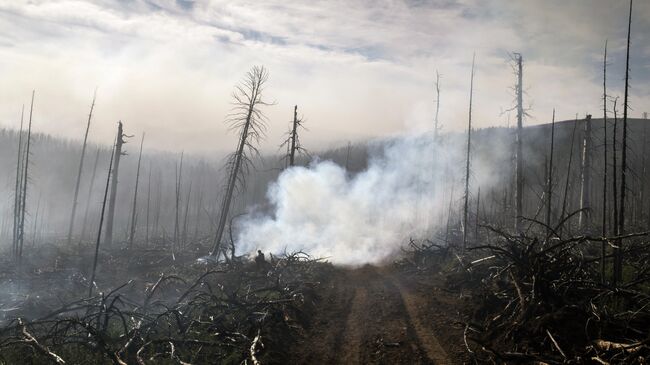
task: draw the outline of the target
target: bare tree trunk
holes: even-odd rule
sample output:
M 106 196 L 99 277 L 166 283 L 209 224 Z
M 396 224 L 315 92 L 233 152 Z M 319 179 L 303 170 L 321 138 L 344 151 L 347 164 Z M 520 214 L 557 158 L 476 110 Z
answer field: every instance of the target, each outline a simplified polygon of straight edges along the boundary
M 97 148 L 95 160 L 93 167 L 93 171 L 91 177 L 86 201 L 86 205 L 82 225 L 82 229 L 80 237 L 79 244 L 84 240 L 86 232 L 87 226 L 88 215 L 90 207 L 90 203 L 92 198 L 92 194 L 94 186 L 97 169 L 101 150 Z
M 437 141 L 440 127 L 439 126 L 439 119 L 440 95 L 440 75 L 436 69 L 436 80 L 435 84 L 436 94 L 436 107 L 434 123 L 434 141 Z
M 139 153 L 136 174 L 136 180 L 134 190 L 134 195 L 132 208 L 131 221 L 129 240 L 129 248 L 132 248 L 136 231 L 137 207 L 137 201 L 139 182 L 140 171 L 142 154 L 143 145 L 145 134 L 143 131 Z
M 120 140 L 122 139 L 121 128 L 118 128 L 118 132 L 115 145 L 114 143 L 112 149 L 110 156 L 110 159 L 107 176 L 105 189 L 102 204 L 96 242 L 95 250 L 92 269 L 91 278 L 89 282 L 88 297 L 92 297 L 93 288 L 94 288 L 98 258 L 99 250 L 104 219 L 105 211 L 110 183 L 113 164 L 114 157 L 116 156 L 116 147 Z
M 523 207 L 523 189 L 524 185 L 523 178 L 523 150 L 522 146 L 523 128 L 523 116 L 524 112 L 523 107 L 523 74 L 522 57 L 521 53 L 516 55 L 517 67 L 517 78 L 518 80 L 516 89 L 517 97 L 517 121 L 516 144 L 516 176 L 515 207 L 515 232 L 520 233 L 522 229 Z
M 116 143 L 114 151 L 114 168 L 112 169 L 111 194 L 110 192 L 109 206 L 105 236 L 105 243 L 110 246 L 113 242 L 113 232 L 115 208 L 116 202 L 118 183 L 119 166 L 122 154 L 122 147 L 125 142 L 124 137 L 127 137 L 123 132 L 123 125 L 120 120 L 118 123 L 118 130 Z
M 21 118 L 19 134 L 19 139 L 16 169 L 16 175 L 14 199 L 13 222 L 13 245 L 12 247 L 14 258 L 17 258 L 18 250 L 18 244 L 19 228 L 21 207 L 22 201 L 21 197 L 22 191 L 22 164 L 23 160 L 22 151 L 22 138 L 23 132 L 24 110 L 24 105 L 22 105 Z
M 475 239 L 478 243 L 479 233 L 479 224 L 480 204 L 480 195 L 481 191 L 479 186 L 477 196 L 476 212 L 475 223 Z
M 469 198 L 469 188 L 471 143 L 472 119 L 472 111 L 473 91 L 475 56 L 473 56 L 470 85 L 469 111 L 468 118 L 467 147 L 466 158 L 465 181 L 464 207 L 463 214 L 463 250 L 467 247 L 468 218 Z
M 69 225 L 67 241 L 68 245 L 72 244 L 71 243 L 74 227 L 74 221 L 75 221 L 78 196 L 79 191 L 85 156 L 87 145 L 87 140 L 93 111 L 96 99 L 96 89 L 95 91 L 89 113 L 85 132 L 83 142 L 79 165 L 75 187 L 74 191 L 73 200 Z
M 578 121 L 576 115 L 576 120 L 574 121 L 574 125 L 571 136 L 571 140 L 569 152 L 569 158 L 567 166 L 566 178 L 564 191 L 563 198 L 562 209 L 560 217 L 561 221 L 564 218 L 567 211 L 567 202 L 571 177 L 572 165 L 573 153 L 574 151 L 575 137 Z
M 592 151 L 592 132 L 591 115 L 587 115 L 585 122 L 584 140 L 583 143 L 581 177 L 581 188 L 580 209 L 582 209 L 579 216 L 579 226 L 581 231 L 585 231 L 590 224 L 590 220 L 591 214 L 589 210 L 591 209 L 591 183 L 592 157 L 591 159 Z
M 291 140 L 290 159 L 289 166 L 294 166 L 295 158 L 296 147 L 297 129 L 298 125 L 297 110 L 297 105 L 295 105 L 294 108 L 294 116 L 291 135 Z
M 623 126 L 622 145 L 621 168 L 621 185 L 620 204 L 618 228 L 617 233 L 619 236 L 625 234 L 625 200 L 626 194 L 627 162 L 627 122 L 629 103 L 629 78 L 630 38 L 633 0 L 630 0 L 630 6 L 628 24 L 627 44 L 626 55 L 625 89 L 624 94 Z M 614 285 L 622 281 L 622 239 L 618 243 L 618 248 L 615 250 L 616 254 L 615 256 Z
M 152 170 L 151 165 L 151 161 L 149 164 L 148 178 L 147 197 L 146 214 L 146 218 L 145 241 L 145 246 L 148 247 L 149 243 L 150 221 L 150 213 L 151 191 L 151 174 Z
M 613 139 L 612 143 L 613 153 L 612 157 L 613 161 L 612 178 L 613 182 L 612 195 L 613 193 L 614 228 L 613 226 L 614 231 L 618 231 L 618 216 L 619 212 L 618 205 L 618 180 L 617 178 L 619 173 L 617 163 L 617 135 L 618 121 L 617 104 L 618 98 L 616 98 L 613 103 L 613 113 L 614 117 L 613 132 Z
M 552 202 L 553 178 L 553 164 L 554 142 L 555 118 L 555 109 L 553 109 L 553 113 L 551 127 L 551 131 L 549 161 L 548 171 L 547 190 L 546 222 L 545 222 L 548 228 L 547 237 L 550 237 Z
M 188 220 L 188 216 L 190 205 L 191 198 L 192 184 L 192 180 L 190 180 L 190 183 L 188 189 L 185 207 L 184 214 L 183 228 L 182 233 L 182 237 L 181 241 L 183 246 L 187 246 L 187 236 Z
M 217 261 L 221 250 L 221 243 L 233 196 L 239 176 L 242 163 L 246 163 L 247 157 L 245 154 L 245 148 L 255 150 L 255 147 L 248 138 L 252 138 L 255 143 L 262 137 L 264 117 L 258 109 L 258 105 L 266 105 L 261 98 L 262 88 L 269 75 L 264 68 L 256 66 L 248 73 L 243 85 L 236 88 L 240 92 L 234 94 L 236 108 L 239 112 L 231 119 L 231 123 L 235 126 L 242 128 L 237 150 L 233 158 L 226 192 L 223 202 L 219 221 L 211 254 Z
M 608 182 L 607 163 L 608 160 L 607 155 L 607 86 L 606 82 L 607 68 L 607 40 L 606 40 L 604 49 L 603 66 L 603 131 L 604 135 L 603 140 L 604 153 L 603 166 L 603 181 L 602 216 L 602 222 L 601 233 L 602 237 L 607 237 L 607 186 Z M 601 241 L 601 260 L 600 264 L 601 283 L 605 285 L 606 279 L 605 275 L 606 265 L 606 241 Z
M 182 177 L 182 172 L 184 152 L 182 151 L 180 161 L 180 166 L 176 168 L 175 201 L 175 212 L 174 235 L 174 240 L 172 246 L 172 252 L 175 246 L 178 247 L 179 246 L 180 223 L 179 218 L 180 200 Z
M 33 91 L 31 100 L 29 121 L 24 163 L 23 167 L 22 190 L 21 196 L 22 200 L 20 216 L 18 250 L 19 263 L 22 258 L 23 245 L 24 241 L 24 232 L 26 207 L 27 195 L 27 191 L 29 176 L 28 172 L 29 170 L 29 163 L 31 140 L 32 119 L 35 91 Z

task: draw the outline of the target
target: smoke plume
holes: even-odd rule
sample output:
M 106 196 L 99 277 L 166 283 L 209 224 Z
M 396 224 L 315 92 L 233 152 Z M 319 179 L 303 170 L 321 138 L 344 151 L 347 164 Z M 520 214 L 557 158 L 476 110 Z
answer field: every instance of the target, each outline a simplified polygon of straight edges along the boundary
M 365 170 L 353 176 L 348 173 L 345 168 L 330 161 L 314 161 L 307 167 L 293 167 L 285 170 L 269 188 L 267 196 L 273 207 L 272 215 L 252 214 L 242 223 L 238 241 L 239 248 L 249 252 L 259 249 L 265 252 L 278 253 L 302 250 L 316 257 L 324 257 L 337 264 L 350 265 L 379 262 L 394 254 L 409 237 L 425 237 L 431 234 L 449 199 L 445 180 L 452 182 L 464 159 L 459 148 L 443 148 L 435 144 L 431 135 L 403 137 L 380 144 Z

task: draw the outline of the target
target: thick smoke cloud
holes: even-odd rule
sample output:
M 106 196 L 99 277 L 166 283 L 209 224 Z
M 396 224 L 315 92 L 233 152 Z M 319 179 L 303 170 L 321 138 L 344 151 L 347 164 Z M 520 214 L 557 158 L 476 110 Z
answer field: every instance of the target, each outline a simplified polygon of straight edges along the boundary
M 306 167 L 295 167 L 285 170 L 268 190 L 268 198 L 275 209 L 272 215 L 254 214 L 242 224 L 238 241 L 239 247 L 248 253 L 257 249 L 267 252 L 278 253 L 303 250 L 317 257 L 326 257 L 334 263 L 349 265 L 380 262 L 395 253 L 408 237 L 425 237 L 431 234 L 438 217 L 448 203 L 446 180 L 453 182 L 452 172 L 458 172 L 464 158 L 460 148 L 443 148 L 436 145 L 430 135 L 403 137 L 383 145 L 370 161 L 367 169 L 353 176 L 346 172 L 345 168 L 330 161 L 317 161 Z

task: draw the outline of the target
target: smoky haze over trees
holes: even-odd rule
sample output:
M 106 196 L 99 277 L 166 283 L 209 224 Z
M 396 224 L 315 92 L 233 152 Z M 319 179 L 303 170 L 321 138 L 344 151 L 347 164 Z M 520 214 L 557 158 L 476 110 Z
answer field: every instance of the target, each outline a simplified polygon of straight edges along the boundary
M 618 57 L 624 47 L 625 59 L 610 59 L 613 40 L 598 46 L 596 110 L 586 110 L 591 104 L 565 103 L 532 114 L 528 86 L 541 87 L 536 81 L 537 52 L 508 52 L 509 60 L 495 69 L 489 52 L 476 52 L 462 64 L 466 82 L 462 118 L 444 119 L 459 97 L 452 87 L 457 71 L 443 79 L 438 71 L 418 76 L 430 89 L 416 101 L 428 106 L 401 117 L 409 127 L 403 132 L 359 141 L 341 129 L 342 139 L 328 148 L 310 147 L 311 125 L 303 115 L 321 117 L 310 102 L 327 94 L 308 94 L 310 68 L 300 69 L 306 88 L 278 94 L 280 102 L 266 97 L 284 80 L 271 77 L 266 66 L 252 66 L 232 87 L 229 112 L 211 117 L 229 127 L 229 144 L 215 146 L 210 154 L 198 154 L 181 143 L 159 151 L 141 120 L 117 119 L 110 122 L 111 138 L 103 141 L 104 94 L 94 94 L 80 134 L 69 139 L 47 135 L 40 95 L 35 89 L 18 116 L 20 129 L 0 129 L 0 275 L 0 361 L 19 362 L 146 364 L 160 362 L 245 364 L 286 363 L 529 363 L 552 364 L 585 362 L 645 364 L 650 355 L 647 330 L 650 326 L 650 210 L 648 138 L 647 100 L 630 96 L 637 76 L 646 79 L 635 58 L 646 50 L 634 48 L 634 2 L 628 1 L 625 43 L 617 39 Z M 483 106 L 491 101 L 482 90 L 494 88 L 506 74 L 511 85 L 510 108 L 486 122 Z M 249 46 L 269 37 L 281 47 L 290 40 L 254 31 L 238 41 Z M 185 114 L 177 123 L 198 136 L 209 133 Z M 624 66 L 623 90 L 610 87 L 612 68 Z M 361 79 L 344 78 L 337 90 L 358 86 L 371 90 Z M 280 134 L 277 119 L 273 107 L 283 110 Z M 385 90 L 398 100 L 402 89 Z M 360 48 L 369 57 L 380 50 Z M 548 99 L 558 102 L 550 87 Z M 441 342 L 435 333 L 449 333 Z M 198 4 L 180 2 L 191 10 Z M 349 115 L 351 127 L 359 115 Z M 454 129 L 461 119 L 466 128 Z

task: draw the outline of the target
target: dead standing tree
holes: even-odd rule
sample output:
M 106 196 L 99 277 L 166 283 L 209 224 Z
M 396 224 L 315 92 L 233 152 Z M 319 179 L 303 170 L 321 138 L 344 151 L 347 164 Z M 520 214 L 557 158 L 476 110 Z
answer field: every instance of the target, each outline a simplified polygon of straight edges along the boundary
M 515 189 L 515 232 L 519 233 L 522 229 L 522 223 L 523 213 L 522 209 L 523 205 L 523 189 L 524 185 L 523 176 L 523 150 L 522 146 L 523 128 L 523 118 L 524 114 L 523 101 L 523 74 L 522 55 L 518 53 L 515 53 L 517 83 L 516 87 L 517 107 L 517 119 L 516 142 L 516 146 Z
M 74 227 L 74 223 L 76 214 L 76 210 L 78 202 L 78 197 L 81 179 L 83 168 L 87 145 L 87 140 L 92 117 L 94 107 L 96 99 L 96 90 L 95 90 L 88 117 L 85 131 L 81 153 L 75 186 L 72 205 L 71 209 L 71 213 L 68 231 L 67 241 L 68 245 L 71 243 Z
M 266 128 L 266 119 L 259 107 L 270 104 L 262 100 L 262 93 L 264 85 L 268 79 L 268 72 L 264 67 L 254 66 L 246 75 L 242 83 L 236 86 L 233 93 L 234 105 L 233 111 L 228 116 L 226 121 L 232 129 L 241 130 L 236 152 L 229 157 L 227 165 L 229 172 L 229 176 L 223 201 L 212 250 L 210 254 L 217 261 L 222 248 L 221 243 L 234 192 L 239 184 L 243 189 L 243 177 L 251 163 L 250 154 L 258 155 L 257 145 L 264 136 Z
M 28 126 L 27 138 L 25 150 L 25 154 L 21 181 L 22 185 L 20 195 L 21 202 L 20 206 L 18 230 L 17 255 L 19 262 L 21 261 L 24 239 L 24 232 L 27 196 L 27 190 L 29 178 L 29 162 L 31 142 L 32 119 L 35 90 L 32 93 Z
M 126 143 L 125 138 L 131 138 L 123 133 L 123 125 L 120 120 L 118 123 L 118 129 L 116 142 L 114 152 L 113 162 L 114 166 L 112 170 L 111 192 L 109 202 L 109 207 L 106 225 L 105 240 L 106 244 L 110 246 L 113 242 L 113 230 L 115 209 L 117 193 L 118 182 L 119 166 L 121 157 L 127 153 L 122 151 L 123 144 Z
M 88 216 L 94 185 L 101 149 L 98 148 L 96 152 L 95 160 L 92 174 L 91 175 L 90 183 L 87 196 L 84 217 L 82 223 L 82 230 L 80 236 L 80 243 L 84 240 L 86 231 L 86 227 Z
M 436 94 L 436 99 L 435 103 L 436 107 L 434 122 L 434 141 L 438 141 L 438 137 L 440 129 L 439 123 L 439 119 L 440 97 L 440 75 L 438 71 L 436 69 L 436 81 L 434 85 L 435 86 Z
M 547 183 L 547 203 L 546 218 L 545 222 L 547 227 L 549 227 L 547 233 L 547 237 L 550 237 L 551 233 L 551 223 L 552 203 L 553 181 L 553 156 L 554 150 L 555 128 L 555 109 L 553 109 L 552 121 L 551 126 L 550 146 L 549 161 Z
M 301 128 L 305 129 L 302 118 L 298 118 L 297 111 L 298 106 L 296 104 L 294 107 L 294 114 L 290 129 L 284 142 L 280 146 L 281 149 L 285 145 L 287 148 L 287 154 L 284 158 L 286 159 L 285 167 L 290 167 L 295 165 L 295 159 L 296 153 L 307 153 L 305 149 L 302 146 L 300 142 L 298 130 Z
M 19 135 L 18 151 L 17 156 L 15 189 L 14 200 L 13 223 L 13 253 L 14 257 L 17 257 L 18 247 L 19 225 L 20 219 L 19 221 L 22 201 L 21 197 L 22 187 L 22 164 L 23 160 L 22 151 L 22 142 L 24 115 L 24 104 L 21 113 L 21 117 Z
M 592 130 L 591 115 L 587 115 L 585 120 L 584 129 L 584 136 L 582 152 L 581 179 L 580 214 L 579 212 L 579 226 L 581 231 L 585 231 L 590 224 L 591 192 L 592 182 L 592 178 L 591 174 L 592 170 L 592 148 L 593 144 L 592 137 Z
M 607 153 L 608 152 L 607 145 L 607 76 L 607 41 L 606 39 L 604 48 L 603 67 L 603 94 L 602 98 L 603 104 L 603 162 L 603 185 L 602 208 L 602 220 L 601 235 L 606 238 L 607 235 L 607 185 L 608 181 L 607 160 L 608 162 Z M 606 280 L 605 274 L 606 266 L 605 262 L 606 258 L 606 246 L 607 244 L 604 240 L 601 244 L 601 260 L 600 264 L 601 278 L 601 283 L 604 284 Z
M 142 156 L 143 144 L 145 136 L 145 133 L 143 133 L 140 146 L 136 174 L 136 178 L 134 190 L 134 193 L 132 209 L 130 230 L 129 239 L 129 249 L 133 246 L 136 230 L 137 208 L 137 201 L 139 182 L 141 162 Z
M 115 145 L 114 143 L 112 149 L 110 156 L 110 159 L 103 198 L 98 230 L 95 248 L 91 277 L 89 282 L 88 297 L 91 297 L 95 283 L 96 272 L 98 260 L 99 250 L 101 240 L 101 236 L 103 225 L 106 205 L 110 183 L 111 176 L 115 153 L 117 142 L 122 139 L 121 129 L 119 127 Z
M 473 85 L 474 84 L 475 66 L 475 56 L 474 54 L 472 61 L 470 84 L 469 110 L 468 115 L 467 149 L 466 156 L 465 182 L 463 220 L 463 249 L 465 249 L 467 245 L 468 225 L 469 197 L 470 162 L 471 154 L 471 142 L 472 120 Z
M 630 0 L 627 37 L 626 58 L 625 83 L 623 113 L 623 127 L 621 159 L 621 183 L 620 198 L 619 217 L 617 231 L 617 236 L 622 236 L 625 231 L 625 200 L 626 194 L 627 162 L 627 120 L 629 105 L 629 75 L 630 41 L 632 14 L 633 1 Z M 620 282 L 622 278 L 622 238 L 618 243 L 618 248 L 615 249 L 614 274 L 613 282 L 616 284 Z

